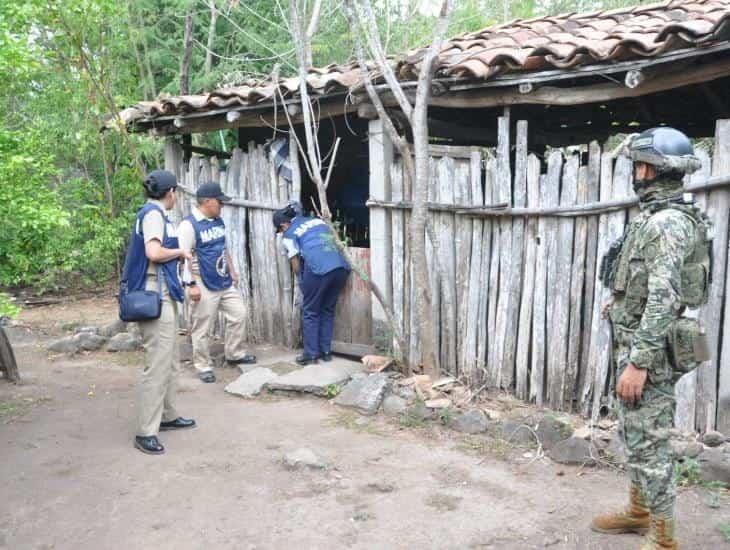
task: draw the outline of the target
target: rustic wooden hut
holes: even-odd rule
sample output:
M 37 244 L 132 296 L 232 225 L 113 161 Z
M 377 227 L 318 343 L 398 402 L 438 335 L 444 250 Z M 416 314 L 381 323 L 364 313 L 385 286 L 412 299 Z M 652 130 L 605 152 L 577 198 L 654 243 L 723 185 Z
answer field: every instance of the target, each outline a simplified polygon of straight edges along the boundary
M 710 303 L 696 313 L 705 319 L 715 357 L 679 384 L 678 424 L 683 428 L 730 430 L 730 368 L 730 336 L 727 256 L 730 191 L 721 185 L 730 173 L 730 0 L 676 0 L 631 8 L 515 21 L 448 39 L 439 57 L 429 112 L 429 132 L 432 139 L 431 222 L 436 231 L 438 254 L 429 251 L 435 295 L 433 308 L 441 368 L 476 387 L 500 388 L 553 408 L 597 414 L 606 403 L 610 381 L 608 328 L 599 313 L 607 293 L 597 281 L 597 261 L 635 213 L 630 161 L 610 149 L 611 137 L 667 123 L 698 139 L 704 168 L 688 182 L 716 224 L 714 273 Z M 315 192 L 300 164 L 284 111 L 299 124 L 298 78 L 278 81 L 256 81 L 200 95 L 168 98 L 136 105 L 121 114 L 128 129 L 166 138 L 165 162 L 191 192 L 202 179 L 218 179 L 237 200 L 227 213 L 237 264 L 250 278 L 241 290 L 249 306 L 251 339 L 295 346 L 298 326 L 293 284 L 287 265 L 277 253 L 269 212 L 291 198 L 308 205 Z M 329 194 L 345 225 L 358 226 L 350 233 L 359 248 L 353 250 L 385 292 L 406 335 L 411 355 L 418 356 L 412 295 L 412 275 L 407 235 L 411 190 L 404 183 L 401 162 L 362 90 L 359 70 L 352 64 L 311 70 L 306 82 L 317 105 L 323 151 L 338 135 L 342 141 Z M 384 341 L 382 314 L 356 278 L 338 308 L 338 350 L 361 354 Z M 212 151 L 191 145 L 191 133 L 236 131 L 238 147 L 231 151 Z M 395 67 L 408 95 L 413 93 L 423 51 L 414 51 Z M 289 139 L 289 175 L 270 152 L 272 138 Z M 381 84 L 387 105 L 396 105 Z

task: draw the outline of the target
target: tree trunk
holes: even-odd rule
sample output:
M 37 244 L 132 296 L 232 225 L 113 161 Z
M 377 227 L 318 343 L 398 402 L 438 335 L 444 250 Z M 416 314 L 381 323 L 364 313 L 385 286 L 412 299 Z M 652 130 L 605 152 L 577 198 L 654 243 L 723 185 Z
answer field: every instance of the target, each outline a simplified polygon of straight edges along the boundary
M 448 25 L 450 9 L 450 1 L 444 0 L 432 43 L 423 59 L 418 81 L 412 121 L 415 163 L 415 176 L 413 198 L 413 206 L 410 225 L 411 246 L 416 288 L 416 308 L 420 321 L 419 330 L 423 356 L 423 364 L 425 372 L 437 377 L 440 370 L 435 349 L 437 340 L 431 313 L 431 301 L 426 291 L 429 287 L 428 267 L 426 255 L 426 236 L 428 189 L 430 175 L 427 114 L 435 62 Z
M 183 48 L 183 54 L 180 69 L 180 95 L 187 95 L 190 93 L 189 82 L 189 74 L 190 62 L 192 51 L 193 21 L 193 17 L 192 12 L 185 16 Z
M 213 49 L 218 13 L 214 0 L 209 0 L 210 4 L 210 23 L 208 33 L 207 45 L 204 69 L 204 74 L 207 79 L 212 69 L 213 53 Z
M 20 378 L 16 360 L 14 354 L 13 350 L 2 326 L 0 326 L 0 371 L 4 372 L 7 379 L 13 382 L 18 382 Z
M 154 77 L 151 66 L 148 48 L 147 40 L 144 32 L 145 26 L 143 23 L 141 15 L 132 6 L 131 1 L 129 5 L 130 15 L 130 20 L 136 19 L 136 24 L 140 34 L 140 42 L 142 46 L 142 50 L 143 58 L 147 75 L 147 84 L 153 99 L 157 95 Z
M 317 128 L 313 115 L 311 103 L 308 93 L 306 80 L 307 72 L 311 65 L 311 39 L 317 27 L 321 2 L 316 0 L 309 24 L 305 31 L 297 0 L 290 0 L 290 27 L 297 55 L 300 98 L 305 132 L 306 148 L 297 140 L 301 152 L 305 157 L 305 163 L 309 174 L 316 186 L 320 203 L 320 214 L 327 224 L 333 236 L 334 241 L 347 263 L 368 286 L 384 310 L 389 325 L 393 333 L 396 359 L 400 361 L 404 358 L 405 348 L 400 328 L 396 324 L 393 311 L 378 287 L 351 258 L 331 221 L 331 212 L 327 201 L 326 188 L 332 170 L 327 171 L 326 180 L 322 180 L 322 159 L 318 141 Z M 335 162 L 339 142 L 339 138 L 335 143 L 330 159 L 330 170 Z M 275 68 L 272 78 L 278 89 L 278 68 Z M 290 119 L 290 131 L 296 136 Z
M 143 96 L 146 101 L 152 100 L 154 96 L 150 92 L 150 88 L 146 73 L 145 72 L 145 68 L 140 51 L 138 42 L 134 33 L 142 31 L 135 31 L 133 22 L 131 2 L 128 6 L 127 18 L 131 44 L 134 51 L 139 77 L 143 90 Z

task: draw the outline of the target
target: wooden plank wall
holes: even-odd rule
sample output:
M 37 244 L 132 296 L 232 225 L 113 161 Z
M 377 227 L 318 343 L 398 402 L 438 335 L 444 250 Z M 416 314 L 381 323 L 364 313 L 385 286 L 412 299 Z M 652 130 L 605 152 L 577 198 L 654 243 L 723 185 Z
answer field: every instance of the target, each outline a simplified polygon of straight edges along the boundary
M 600 310 L 610 295 L 597 278 L 601 258 L 613 241 L 621 236 L 637 208 L 589 216 L 480 217 L 434 209 L 429 216 L 435 242 L 427 244 L 428 267 L 434 291 L 432 316 L 436 327 L 437 354 L 443 372 L 459 377 L 474 388 L 489 387 L 515 392 L 519 397 L 559 410 L 572 410 L 595 416 L 609 404 L 613 384 L 609 327 Z M 493 150 L 465 147 L 432 146 L 429 200 L 440 205 L 479 206 L 507 202 L 513 206 L 567 206 L 632 197 L 632 163 L 622 155 L 615 158 L 597 143 L 550 152 L 543 160 L 527 151 L 528 126 L 523 120 L 511 126 L 507 115 L 498 121 L 499 145 Z M 730 190 L 723 189 L 696 195 L 697 204 L 707 209 L 715 224 L 713 282 L 711 303 L 694 313 L 706 322 L 716 357 L 677 384 L 677 425 L 684 429 L 730 428 L 730 368 L 721 365 L 730 363 L 730 331 L 720 323 L 730 317 L 730 298 L 725 291 L 730 281 L 727 263 Z M 411 356 L 418 362 L 417 322 L 413 305 L 413 268 L 410 261 L 408 231 L 409 209 L 390 209 L 389 241 L 378 245 L 390 278 L 395 316 L 406 335 Z M 713 157 L 698 150 L 704 168 L 692 180 L 730 173 L 730 121 L 718 121 Z M 381 201 L 409 201 L 412 193 L 405 185 L 400 158 L 394 154 L 387 188 L 378 187 Z M 379 272 L 379 260 L 373 259 L 372 272 Z M 513 139 L 508 135 L 511 127 L 517 128 Z

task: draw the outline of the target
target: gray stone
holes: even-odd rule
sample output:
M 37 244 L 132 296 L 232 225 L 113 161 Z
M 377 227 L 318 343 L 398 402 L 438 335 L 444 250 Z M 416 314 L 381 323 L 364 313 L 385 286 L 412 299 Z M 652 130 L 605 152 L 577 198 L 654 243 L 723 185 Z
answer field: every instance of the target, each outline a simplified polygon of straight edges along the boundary
M 125 332 L 121 332 L 113 336 L 108 342 L 106 350 L 110 352 L 119 352 L 134 351 L 142 348 L 142 340 L 136 336 Z
M 219 341 L 211 341 L 209 347 L 210 356 L 214 361 L 218 358 L 221 362 L 225 361 L 224 352 L 224 343 Z
M 578 428 L 574 430 L 572 437 L 575 437 L 581 439 L 589 440 L 592 438 L 593 432 L 591 427 L 587 425 Z
M 501 424 L 501 437 L 510 444 L 520 446 L 526 446 L 537 447 L 537 442 L 530 425 L 530 420 L 526 419 L 522 421 L 511 419 L 505 419 Z
M 362 370 L 362 364 L 351 362 L 334 362 L 326 364 L 317 364 L 308 366 L 301 369 L 279 377 L 268 384 L 269 390 L 294 391 L 324 396 L 331 394 L 331 387 L 340 387 L 350 379 L 352 375 Z
M 705 433 L 702 438 L 702 442 L 709 447 L 717 447 L 721 445 L 725 442 L 725 436 L 721 433 L 716 431 L 710 430 Z
M 617 465 L 621 465 L 626 464 L 627 460 L 625 446 L 618 432 L 615 431 L 607 447 L 603 451 L 604 453 L 610 461 Z
M 393 393 L 398 396 L 410 403 L 416 398 L 416 393 L 413 387 L 396 385 L 393 389 Z
M 707 448 L 696 458 L 700 466 L 700 473 L 703 480 L 710 482 L 710 481 L 721 482 L 730 486 L 730 456 L 720 448 Z
M 397 416 L 404 413 L 408 406 L 407 401 L 403 398 L 398 395 L 391 394 L 385 397 L 383 401 L 382 408 L 384 413 L 389 416 Z
M 85 333 L 100 334 L 100 327 L 93 325 L 89 325 L 85 326 L 80 326 L 75 329 L 75 334 Z
M 535 431 L 543 449 L 548 450 L 552 448 L 556 443 L 570 438 L 573 433 L 573 428 L 569 421 L 554 415 L 548 414 L 541 418 Z
M 131 323 L 127 323 L 127 332 L 134 335 L 141 337 L 141 332 L 138 323 L 134 322 L 129 322 Z
M 374 415 L 378 410 L 382 402 L 387 389 L 389 385 L 389 379 L 387 375 L 382 373 L 378 373 L 367 376 L 354 376 L 352 380 L 344 387 L 334 400 L 335 404 L 345 407 L 353 408 L 362 414 L 367 415 Z
M 696 441 L 693 441 L 688 443 L 684 451 L 684 456 L 690 458 L 695 458 L 699 456 L 704 450 L 704 445 Z
M 473 409 L 459 415 L 451 422 L 451 427 L 457 431 L 469 434 L 475 434 L 485 432 L 488 426 L 488 421 L 486 415 L 481 410 Z
M 433 409 L 428 408 L 422 400 L 416 401 L 407 408 L 407 414 L 410 419 L 416 421 L 424 421 L 431 420 L 437 417 L 437 412 Z
M 700 443 L 695 441 L 675 440 L 671 440 L 671 445 L 676 458 L 695 458 L 704 450 L 704 446 Z
M 82 332 L 75 335 L 74 338 L 78 343 L 79 349 L 89 351 L 99 350 L 107 342 L 107 338 L 91 332 Z
M 192 362 L 193 356 L 193 349 L 191 340 L 187 339 L 183 339 L 185 340 L 179 341 L 179 350 L 181 362 L 182 361 Z
M 286 469 L 295 470 L 306 468 L 315 469 L 323 469 L 328 466 L 327 462 L 321 457 L 308 448 L 300 448 L 285 455 L 282 461 Z
M 55 341 L 48 345 L 47 350 L 56 353 L 63 353 L 72 354 L 78 352 L 80 348 L 80 346 L 74 336 L 69 336 Z
M 557 442 L 548 452 L 548 456 L 553 460 L 561 464 L 574 465 L 595 465 L 595 460 L 593 457 L 597 451 L 592 447 L 591 443 L 583 439 L 571 437 Z
M 108 338 L 112 338 L 118 334 L 127 332 L 127 323 L 118 319 L 102 327 L 101 328 L 98 333 L 99 334 Z
M 267 368 L 258 367 L 242 375 L 237 379 L 229 384 L 224 389 L 226 392 L 246 398 L 250 398 L 259 394 L 265 385 L 278 377 L 274 372 Z

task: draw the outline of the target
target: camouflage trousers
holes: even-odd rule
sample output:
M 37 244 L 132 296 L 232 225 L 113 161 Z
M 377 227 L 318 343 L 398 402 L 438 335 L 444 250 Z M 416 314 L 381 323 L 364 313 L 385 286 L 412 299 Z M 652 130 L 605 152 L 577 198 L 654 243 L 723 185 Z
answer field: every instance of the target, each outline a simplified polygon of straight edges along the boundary
M 652 514 L 664 517 L 673 517 L 676 494 L 676 482 L 674 472 L 674 456 L 670 443 L 670 431 L 673 426 L 675 407 L 674 385 L 671 380 L 653 381 L 650 373 L 644 387 L 641 399 L 637 404 L 627 404 L 617 399 L 616 406 L 620 423 L 619 428 L 626 449 L 628 471 L 632 484 L 640 487 L 646 503 Z M 617 371 L 616 381 L 628 363 L 629 347 L 614 342 L 613 350 Z

